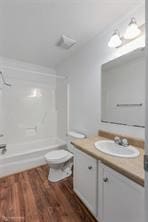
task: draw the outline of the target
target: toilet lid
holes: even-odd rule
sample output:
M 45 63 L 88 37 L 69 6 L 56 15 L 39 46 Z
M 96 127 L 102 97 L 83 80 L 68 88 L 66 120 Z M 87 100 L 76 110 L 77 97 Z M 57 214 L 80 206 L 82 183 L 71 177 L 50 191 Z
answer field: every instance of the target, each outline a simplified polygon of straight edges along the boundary
M 56 160 L 66 158 L 64 157 L 68 156 L 69 152 L 65 150 L 54 150 L 56 151 L 51 151 L 46 154 L 45 157 L 45 158 L 49 160 L 54 160 L 52 161 Z

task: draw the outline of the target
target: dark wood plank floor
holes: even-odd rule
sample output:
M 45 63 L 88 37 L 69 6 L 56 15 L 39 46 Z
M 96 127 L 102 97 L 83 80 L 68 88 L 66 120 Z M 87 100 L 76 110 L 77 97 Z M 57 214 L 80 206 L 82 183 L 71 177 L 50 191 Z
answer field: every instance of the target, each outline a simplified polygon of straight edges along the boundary
M 47 178 L 48 174 L 48 166 L 43 166 L 37 168 L 14 175 L 4 178 L 0 179 L 0 222 L 83 222 L 95 222 L 95 220 L 77 197 L 73 191 L 72 177 L 69 178 L 57 183 L 50 183 Z

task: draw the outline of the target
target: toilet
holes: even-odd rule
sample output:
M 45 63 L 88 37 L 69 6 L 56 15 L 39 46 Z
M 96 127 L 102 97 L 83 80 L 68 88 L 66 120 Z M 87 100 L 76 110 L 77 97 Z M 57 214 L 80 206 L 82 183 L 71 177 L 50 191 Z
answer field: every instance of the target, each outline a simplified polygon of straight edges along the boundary
M 45 156 L 45 159 L 49 167 L 49 171 L 48 180 L 52 182 L 56 182 L 68 177 L 72 174 L 73 158 L 73 151 L 72 146 L 69 142 L 73 139 L 83 138 L 87 137 L 83 134 L 75 132 L 69 132 L 67 135 L 67 149 L 61 149 L 49 151 Z
M 59 150 L 61 149 L 57 150 L 56 150 L 48 152 L 45 156 L 46 162 L 47 162 L 49 167 L 49 171 L 48 180 L 52 182 L 56 182 L 65 178 L 71 175 L 72 173 L 72 160 L 73 154 L 70 152 L 66 150 L 63 149 Z

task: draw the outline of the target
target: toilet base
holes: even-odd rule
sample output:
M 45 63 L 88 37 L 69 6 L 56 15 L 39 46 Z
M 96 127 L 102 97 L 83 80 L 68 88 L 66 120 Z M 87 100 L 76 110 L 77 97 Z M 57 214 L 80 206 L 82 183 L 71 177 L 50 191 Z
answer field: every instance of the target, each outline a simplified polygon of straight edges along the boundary
M 72 173 L 72 166 L 70 166 L 64 169 L 58 169 L 50 168 L 48 178 L 48 180 L 52 182 L 56 182 L 61 180 L 65 178 L 70 176 Z

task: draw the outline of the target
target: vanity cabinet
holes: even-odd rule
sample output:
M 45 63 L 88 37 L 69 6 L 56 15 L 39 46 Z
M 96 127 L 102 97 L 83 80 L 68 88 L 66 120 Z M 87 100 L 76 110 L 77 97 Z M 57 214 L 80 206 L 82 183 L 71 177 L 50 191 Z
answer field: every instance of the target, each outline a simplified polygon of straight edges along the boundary
M 74 190 L 77 195 L 83 202 L 95 217 L 97 216 L 97 160 L 93 158 L 85 153 L 75 148 L 74 149 Z
M 144 188 L 136 183 L 127 178 L 101 163 L 100 161 L 99 163 L 98 178 L 98 213 L 99 217 L 98 218 L 100 222 L 144 222 Z
M 98 220 L 100 222 L 144 222 L 144 187 L 138 184 L 125 176 L 112 169 L 96 159 L 74 147 L 74 191 L 91 212 Z

